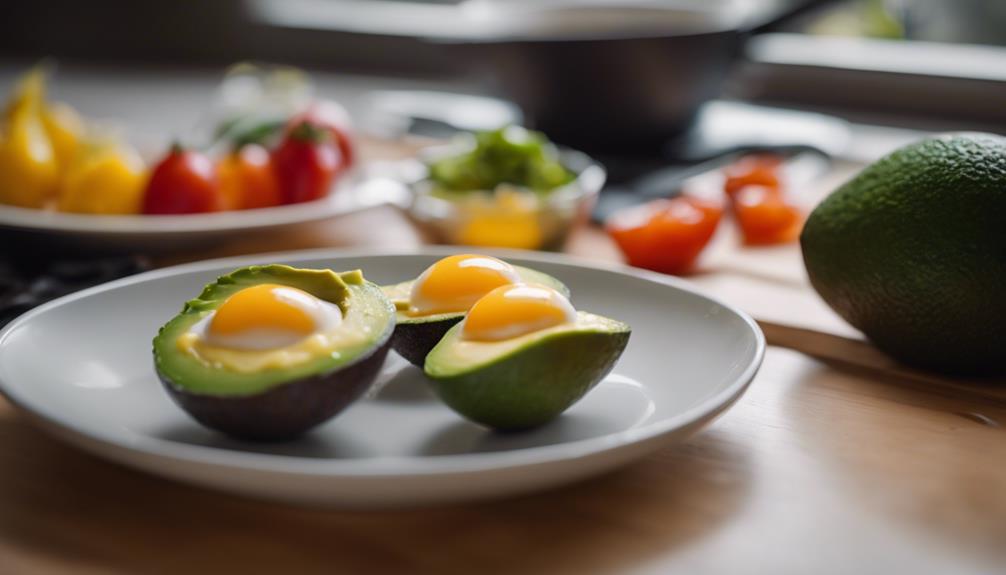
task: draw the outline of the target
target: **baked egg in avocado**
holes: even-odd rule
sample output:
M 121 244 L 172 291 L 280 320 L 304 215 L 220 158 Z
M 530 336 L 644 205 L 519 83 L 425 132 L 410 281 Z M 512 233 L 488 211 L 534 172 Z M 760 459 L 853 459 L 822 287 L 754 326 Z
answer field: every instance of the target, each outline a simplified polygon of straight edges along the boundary
M 429 351 L 437 344 L 450 328 L 462 320 L 470 307 L 478 300 L 492 290 L 502 286 L 529 283 L 549 286 L 568 298 L 569 290 L 562 282 L 548 275 L 531 269 L 512 265 L 495 257 L 472 254 L 459 254 L 446 257 L 434 263 L 415 279 L 382 288 L 397 309 L 396 327 L 391 347 L 414 365 L 422 367 Z
M 360 270 L 338 273 L 328 270 L 298 269 L 281 264 L 241 268 L 207 285 L 198 297 L 187 302 L 180 313 L 162 327 L 153 342 L 154 364 L 159 377 L 173 400 L 203 425 L 236 437 L 261 440 L 293 438 L 339 413 L 368 389 L 379 371 L 388 350 L 395 323 L 395 308 L 379 287 L 365 280 Z
M 464 319 L 449 329 L 425 359 L 424 370 L 438 396 L 459 414 L 477 423 L 499 430 L 520 430 L 542 425 L 558 416 L 581 398 L 608 374 L 627 345 L 631 329 L 625 323 L 574 309 L 565 294 L 545 285 L 516 284 L 495 288 L 473 305 Z

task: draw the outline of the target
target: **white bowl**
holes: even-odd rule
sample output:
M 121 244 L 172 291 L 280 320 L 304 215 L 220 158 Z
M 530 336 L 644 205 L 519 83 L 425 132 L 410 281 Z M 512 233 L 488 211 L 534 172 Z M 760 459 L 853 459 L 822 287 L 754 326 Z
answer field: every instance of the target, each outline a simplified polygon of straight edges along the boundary
M 0 241 L 29 248 L 64 250 L 77 254 L 93 252 L 132 253 L 161 253 L 185 249 L 243 236 L 295 226 L 348 214 L 385 202 L 383 198 L 368 197 L 356 176 L 350 173 L 342 177 L 328 197 L 309 202 L 258 209 L 182 215 L 89 215 L 23 208 L 0 204 Z
M 389 506 L 490 498 L 551 487 L 608 471 L 692 434 L 740 397 L 760 365 L 765 341 L 755 322 L 737 309 L 700 294 L 681 280 L 622 267 L 599 267 L 556 255 L 515 252 L 486 252 L 553 275 L 570 286 L 576 306 L 628 322 L 633 330 L 629 345 L 611 375 L 555 422 L 530 432 L 495 434 L 462 419 L 431 396 L 420 371 L 392 353 L 371 395 L 301 439 L 285 443 L 257 444 L 232 440 L 201 427 L 170 401 L 153 372 L 150 341 L 159 327 L 214 277 L 250 263 L 280 262 L 305 267 L 362 268 L 369 279 L 381 284 L 412 278 L 436 259 L 457 250 L 441 248 L 408 253 L 325 250 L 225 259 L 158 270 L 95 287 L 49 303 L 23 315 L 0 332 L 0 392 L 58 437 L 100 456 L 159 475 L 238 494 L 297 502 L 359 506 Z
M 539 194 L 525 188 L 503 184 L 492 190 L 475 190 L 458 194 L 456 200 L 432 194 L 433 186 L 429 180 L 423 179 L 412 183 L 413 196 L 409 211 L 412 219 L 431 232 L 439 243 L 460 245 L 471 244 L 465 239 L 463 231 L 473 220 L 501 213 L 497 194 L 504 190 L 528 200 L 528 205 L 509 215 L 528 217 L 539 236 L 529 242 L 521 238 L 523 245 L 508 243 L 485 244 L 489 246 L 528 249 L 558 250 L 576 227 L 587 221 L 606 179 L 606 172 L 602 166 L 584 153 L 560 148 L 560 162 L 576 176 L 572 181 L 545 194 Z M 457 153 L 455 145 L 426 152 L 428 158 Z M 510 227 L 509 232 L 521 235 Z

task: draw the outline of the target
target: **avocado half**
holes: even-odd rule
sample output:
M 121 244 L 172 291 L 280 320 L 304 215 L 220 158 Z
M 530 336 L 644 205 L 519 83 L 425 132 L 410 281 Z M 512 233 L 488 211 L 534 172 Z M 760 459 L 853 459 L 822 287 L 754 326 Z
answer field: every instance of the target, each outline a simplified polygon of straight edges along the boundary
M 632 330 L 625 323 L 580 311 L 576 321 L 506 340 L 491 342 L 471 341 L 461 338 L 462 325 L 454 325 L 427 356 L 423 366 L 436 394 L 452 409 L 472 421 L 497 430 L 519 430 L 539 426 L 557 417 L 581 398 L 608 374 L 626 347 Z
M 397 284 L 381 287 L 385 294 L 395 306 L 397 311 L 396 325 L 392 341 L 392 348 L 411 363 L 422 368 L 427 355 L 452 327 L 463 319 L 467 312 L 457 312 L 419 316 L 408 315 L 413 279 Z M 512 266 L 524 283 L 545 285 L 558 291 L 568 299 L 571 291 L 561 282 L 552 276 L 528 268 Z
M 366 281 L 359 270 L 340 273 L 324 270 L 299 269 L 283 265 L 263 265 L 239 269 L 208 284 L 197 298 L 186 302 L 181 312 L 161 328 L 153 343 L 155 369 L 170 397 L 196 420 L 206 426 L 238 438 L 256 440 L 277 440 L 293 438 L 336 415 L 364 393 L 375 380 L 390 346 L 395 320 L 395 308 L 377 285 Z M 343 325 L 361 326 L 365 335 L 347 347 L 288 366 L 268 368 L 258 372 L 244 373 L 213 365 L 179 349 L 178 338 L 189 331 L 192 326 L 239 290 L 262 283 L 272 283 L 294 287 L 339 306 L 343 313 Z

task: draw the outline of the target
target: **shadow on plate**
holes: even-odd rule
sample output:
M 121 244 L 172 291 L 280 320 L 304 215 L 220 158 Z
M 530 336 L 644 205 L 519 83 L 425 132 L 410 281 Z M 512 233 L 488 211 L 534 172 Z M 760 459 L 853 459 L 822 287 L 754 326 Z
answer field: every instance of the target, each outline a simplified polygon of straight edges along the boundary
M 159 431 L 151 435 L 163 440 L 218 449 L 292 457 L 298 457 L 324 459 L 347 459 L 373 457 L 372 453 L 347 434 L 331 434 L 309 433 L 293 441 L 273 442 L 251 442 L 234 439 L 191 422 L 183 423 Z
M 597 437 L 622 431 L 626 429 L 616 421 L 593 414 L 566 413 L 547 425 L 526 431 L 506 432 L 494 432 L 471 422 L 461 420 L 445 427 L 430 437 L 419 449 L 417 455 L 426 456 L 460 455 L 460 454 L 497 452 L 541 447 Z
M 361 459 L 381 457 L 425 457 L 500 452 L 541 447 L 607 436 L 635 428 L 648 421 L 656 408 L 644 385 L 620 374 L 611 374 L 572 409 L 546 425 L 522 432 L 496 432 L 463 419 L 437 400 L 420 371 L 407 363 L 399 369 L 385 370 L 372 393 L 329 422 L 295 440 L 283 442 L 263 443 L 239 441 L 205 428 L 188 418 L 180 418 L 169 426 L 144 432 L 158 439 L 191 445 L 251 453 L 322 459 Z
M 574 414 L 565 415 L 542 427 L 520 432 L 495 432 L 470 422 L 460 419 L 430 433 L 428 439 L 422 441 L 417 450 L 405 455 L 419 457 L 498 452 L 539 447 L 592 438 L 615 433 L 626 429 L 619 421 L 593 414 Z M 354 440 L 352 434 L 334 430 L 326 431 L 325 426 L 292 441 L 269 443 L 250 442 L 233 439 L 192 422 L 184 422 L 151 434 L 162 440 L 217 449 L 291 457 L 322 459 L 362 459 L 393 455 L 393 453 L 381 453 L 379 449 Z
M 395 353 L 390 353 L 383 369 L 373 387 L 367 394 L 367 399 L 381 402 L 405 404 L 432 402 L 437 400 L 422 371 Z

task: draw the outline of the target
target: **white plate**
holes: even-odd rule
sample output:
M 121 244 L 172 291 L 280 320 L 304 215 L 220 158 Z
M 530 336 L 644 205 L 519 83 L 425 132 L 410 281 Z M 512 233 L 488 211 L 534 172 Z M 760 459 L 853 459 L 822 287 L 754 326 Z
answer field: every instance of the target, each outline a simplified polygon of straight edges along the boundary
M 332 218 L 361 210 L 385 202 L 383 198 L 370 197 L 350 173 L 341 180 L 329 196 L 312 202 L 252 210 L 231 211 L 203 214 L 160 216 L 136 215 L 88 215 L 39 210 L 0 205 L 0 241 L 20 243 L 27 242 L 34 246 L 72 249 L 78 253 L 86 251 L 113 252 L 165 252 L 209 244 L 215 241 Z
M 256 444 L 231 440 L 200 427 L 170 401 L 153 373 L 150 342 L 157 329 L 208 281 L 243 264 L 279 262 L 306 267 L 362 268 L 369 279 L 383 284 L 411 278 L 451 249 L 435 248 L 407 254 L 328 250 L 225 259 L 158 270 L 106 284 L 52 302 L 21 316 L 0 333 L 0 391 L 47 428 L 68 441 L 105 458 L 160 475 L 231 492 L 274 499 L 325 504 L 387 506 L 495 497 L 558 485 L 613 469 L 670 443 L 682 440 L 732 404 L 744 391 L 760 365 L 765 345 L 761 332 L 750 318 L 728 305 L 697 293 L 684 281 L 620 267 L 599 268 L 563 256 L 525 252 L 489 252 L 550 274 L 570 286 L 576 306 L 628 322 L 634 328 L 629 345 L 611 375 L 556 421 L 537 430 L 513 434 L 494 434 L 461 419 L 430 395 L 420 371 L 392 353 L 371 395 L 302 439 L 288 443 Z

